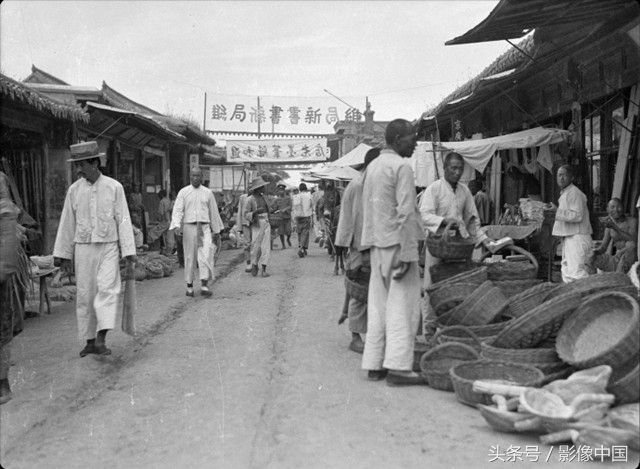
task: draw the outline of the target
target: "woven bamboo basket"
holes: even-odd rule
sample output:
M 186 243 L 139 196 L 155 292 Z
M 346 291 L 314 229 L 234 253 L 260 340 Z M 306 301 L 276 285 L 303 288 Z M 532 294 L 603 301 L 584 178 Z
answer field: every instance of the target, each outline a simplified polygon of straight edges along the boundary
M 363 303 L 367 303 L 368 293 L 368 285 L 361 285 L 345 277 L 345 286 L 347 294 L 351 297 Z
M 564 284 L 560 286 L 549 295 L 547 299 L 551 299 L 569 292 L 576 292 L 583 295 L 587 295 L 604 290 L 611 290 L 622 287 L 627 287 L 632 285 L 631 281 L 628 276 L 622 273 L 614 272 L 607 272 L 593 275 Z
M 565 379 L 572 374 L 576 370 L 572 367 L 568 366 L 563 367 L 559 367 L 556 371 L 546 371 L 543 369 L 540 370 L 544 373 L 544 377 L 540 384 L 542 387 L 556 380 Z M 541 369 L 537 365 L 536 368 Z
M 520 363 L 531 364 L 535 366 L 539 364 L 553 364 L 562 363 L 557 354 L 555 348 L 535 348 L 513 349 L 493 346 L 491 342 L 486 340 L 482 343 L 481 350 L 481 354 L 483 358 L 491 360 Z
M 616 396 L 616 402 L 619 404 L 638 402 L 640 399 L 640 364 L 636 364 L 636 366 L 627 374 L 618 380 L 609 385 L 607 389 L 608 391 Z
M 449 371 L 453 366 L 466 361 L 474 361 L 478 359 L 478 352 L 472 347 L 459 342 L 447 342 L 436 346 L 422 355 L 420 362 L 420 370 L 431 388 L 453 392 L 453 387 L 449 373 Z
M 429 299 L 434 310 L 437 316 L 438 315 L 451 309 L 461 303 L 476 289 L 478 285 L 474 283 L 454 283 L 444 285 L 436 290 L 431 294 Z
M 561 328 L 556 341 L 556 348 L 560 357 L 563 361 L 581 369 L 602 365 L 608 365 L 612 367 L 625 362 L 628 358 L 636 354 L 640 345 L 640 312 L 637 300 L 625 293 L 612 291 L 606 291 L 591 296 L 583 302 Z
M 478 285 L 487 280 L 487 267 L 477 267 L 453 276 L 439 282 L 434 283 L 429 287 L 427 289 L 427 293 L 431 295 L 434 292 L 443 286 L 458 283 L 472 283 Z
M 477 326 L 487 324 L 502 313 L 507 306 L 507 300 L 497 288 L 493 286 L 492 282 L 486 281 L 475 289 L 464 301 L 444 315 L 440 316 L 441 323 L 448 325 L 462 325 Z
M 429 272 L 432 284 L 444 281 L 458 275 L 477 268 L 480 264 L 466 260 L 461 261 L 446 261 L 438 263 L 429 267 Z
M 557 286 L 558 285 L 550 282 L 546 282 L 533 286 L 509 299 L 509 315 L 515 318 L 522 316 L 533 308 L 544 302 L 544 301 Z
M 512 320 L 508 326 L 500 332 L 494 340 L 493 345 L 497 347 L 508 348 L 533 348 L 558 332 L 564 321 L 578 306 L 582 300 L 579 293 L 570 292 L 547 301 L 532 309 L 521 317 Z
M 518 261 L 516 262 L 507 261 L 495 262 L 485 264 L 488 268 L 488 279 L 495 281 L 508 281 L 519 280 L 536 279 L 538 272 L 538 263 L 534 256 L 528 251 L 518 246 L 509 245 L 501 249 L 507 249 L 514 253 L 523 255 L 527 258 L 529 262 Z M 493 253 L 487 252 L 482 257 L 480 262 L 483 261 Z
M 504 295 L 508 298 L 510 298 L 523 292 L 529 289 L 542 283 L 543 281 L 540 279 L 528 279 L 526 280 L 510 280 L 494 281 L 494 285 L 499 288 Z
M 412 367 L 413 372 L 421 372 L 420 364 L 420 360 L 424 353 L 431 349 L 431 345 L 419 342 L 414 342 L 414 357 Z
M 480 360 L 458 364 L 450 370 L 450 374 L 455 393 L 459 402 L 472 406 L 479 404 L 491 405 L 491 395 L 472 391 L 473 382 L 477 380 L 498 380 L 507 384 L 526 386 L 538 386 L 544 378 L 543 372 L 531 365 L 495 361 Z
M 452 224 L 448 223 L 441 235 L 430 233 L 426 240 L 426 245 L 431 255 L 437 258 L 445 260 L 462 259 L 470 259 L 474 249 L 474 241 L 467 239 L 463 239 L 457 236 L 451 236 L 452 228 Z
M 479 352 L 481 351 L 481 341 L 494 339 L 499 332 L 507 326 L 510 320 L 499 322 L 481 326 L 441 326 L 432 339 L 434 343 L 442 343 L 452 341 L 460 342 L 473 347 Z

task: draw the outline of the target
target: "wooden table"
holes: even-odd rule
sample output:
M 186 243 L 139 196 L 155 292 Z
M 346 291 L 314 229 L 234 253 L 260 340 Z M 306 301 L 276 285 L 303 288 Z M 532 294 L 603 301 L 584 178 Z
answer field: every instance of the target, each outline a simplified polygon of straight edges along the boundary
M 47 314 L 51 314 L 50 307 L 50 301 L 48 291 L 47 277 L 50 277 L 56 273 L 59 269 L 58 267 L 53 267 L 53 268 L 42 270 L 35 274 L 31 275 L 31 281 L 34 282 L 39 281 L 39 306 L 38 313 L 39 315 L 43 314 L 45 304 L 46 302 Z

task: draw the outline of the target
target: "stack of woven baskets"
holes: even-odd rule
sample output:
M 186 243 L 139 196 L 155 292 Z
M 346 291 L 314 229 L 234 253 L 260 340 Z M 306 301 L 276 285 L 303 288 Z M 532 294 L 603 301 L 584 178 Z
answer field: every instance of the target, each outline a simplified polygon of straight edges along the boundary
M 606 364 L 613 368 L 609 390 L 619 402 L 637 402 L 640 394 L 639 356 L 640 338 L 637 296 L 631 296 L 634 287 L 625 275 L 613 273 L 600 274 L 569 284 L 538 283 L 507 299 L 488 278 L 488 268 L 482 267 L 434 285 L 428 290 L 432 306 L 437 315 L 437 333 L 428 339 L 433 349 L 425 354 L 420 363 L 423 374 L 436 388 L 455 391 L 458 400 L 466 404 L 487 403 L 487 396 L 472 392 L 471 385 L 475 379 L 488 379 L 526 386 L 537 386 L 564 378 L 576 370 Z M 442 371 L 449 363 L 449 382 L 445 382 Z M 454 342 L 460 346 L 441 346 Z M 478 361 L 470 349 L 480 356 Z

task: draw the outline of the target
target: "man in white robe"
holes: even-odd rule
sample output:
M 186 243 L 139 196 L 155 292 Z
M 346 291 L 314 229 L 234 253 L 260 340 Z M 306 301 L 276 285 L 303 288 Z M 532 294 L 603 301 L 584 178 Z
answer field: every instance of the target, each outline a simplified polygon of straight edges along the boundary
M 123 187 L 118 181 L 101 174 L 99 168 L 101 159 L 105 157 L 105 153 L 99 153 L 96 141 L 71 145 L 71 162 L 79 178 L 68 189 L 63 207 L 53 252 L 56 264 L 66 271 L 71 271 L 71 261 L 75 260 L 75 273 L 77 290 L 76 311 L 80 338 L 86 341 L 86 345 L 80 353 L 81 357 L 91 354 L 107 355 L 111 353 L 105 343 L 107 331 L 114 328 L 121 285 L 119 263 L 120 255 L 130 263 L 135 263 L 136 253 L 132 225 Z
M 213 278 L 215 253 L 220 244 L 220 232 L 224 227 L 218 209 L 215 197 L 210 189 L 202 185 L 202 170 L 198 167 L 192 167 L 190 173 L 191 184 L 181 189 L 176 198 L 173 209 L 170 230 L 182 229 L 185 266 L 184 272 L 186 285 L 186 296 L 194 296 L 193 282 L 196 260 L 201 282 L 201 295 L 209 297 L 213 294 L 208 287 L 208 280 Z
M 418 269 L 418 240 L 425 238 L 416 204 L 414 174 L 408 160 L 416 146 L 416 134 L 411 123 L 401 118 L 388 123 L 385 134 L 386 147 L 368 167 L 365 175 L 363 187 L 363 222 L 361 249 L 370 249 L 371 276 L 368 291 L 367 332 L 361 368 L 368 370 L 368 379 L 375 380 L 386 378 L 389 385 L 425 384 L 424 379 L 413 371 L 414 347 L 419 320 L 420 279 Z

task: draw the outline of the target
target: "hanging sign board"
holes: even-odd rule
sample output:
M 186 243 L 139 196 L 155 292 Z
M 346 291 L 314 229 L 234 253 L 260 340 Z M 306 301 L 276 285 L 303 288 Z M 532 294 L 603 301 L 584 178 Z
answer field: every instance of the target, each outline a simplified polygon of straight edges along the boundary
M 226 144 L 227 158 L 227 163 L 239 163 L 252 162 L 256 163 L 265 162 L 274 162 L 285 163 L 289 161 L 324 161 L 329 159 L 330 154 L 326 138 L 319 139 L 283 140 L 227 140 Z

